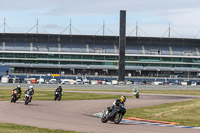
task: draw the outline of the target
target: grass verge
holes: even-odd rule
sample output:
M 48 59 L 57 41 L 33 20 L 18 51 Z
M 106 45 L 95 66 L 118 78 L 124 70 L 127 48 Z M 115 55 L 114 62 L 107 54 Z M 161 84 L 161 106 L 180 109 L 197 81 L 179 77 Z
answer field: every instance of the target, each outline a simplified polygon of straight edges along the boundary
M 116 99 L 120 97 L 120 95 L 103 94 L 99 94 L 85 93 L 68 92 L 64 92 L 62 96 L 62 100 L 87 100 L 104 99 Z M 33 96 L 33 100 L 54 100 L 54 91 L 47 91 L 35 90 L 35 94 Z M 8 101 L 10 100 L 11 90 L 5 89 L 1 89 L 0 92 L 0 101 Z M 22 95 L 20 99 L 18 100 L 23 100 L 24 93 L 22 93 Z M 24 92 L 24 91 L 25 90 L 21 91 Z
M 140 93 L 145 93 L 160 94 L 170 94 L 185 95 L 196 95 L 200 96 L 200 90 L 140 90 L 138 89 Z M 108 92 L 121 92 L 132 93 L 132 89 L 128 90 L 109 90 L 103 89 L 105 90 L 101 89 L 103 90 L 99 89 L 66 89 L 64 90 L 79 91 L 93 91 Z
M 72 131 L 58 130 L 53 130 L 45 128 L 40 128 L 29 126 L 20 125 L 5 123 L 0 123 L 0 133 L 28 133 L 26 132 L 31 133 L 81 133 L 79 132 Z
M 174 122 L 180 123 L 180 125 L 185 126 L 195 126 L 200 127 L 200 99 L 197 99 L 188 101 L 181 102 L 169 103 L 158 105 L 147 107 L 143 107 L 131 109 L 128 109 L 127 112 L 124 117 L 134 117 L 144 119 L 157 120 L 161 121 Z
M 185 95 L 195 95 L 200 96 L 200 90 L 142 90 L 139 92 L 143 93 L 147 93 L 160 94 L 170 94 Z

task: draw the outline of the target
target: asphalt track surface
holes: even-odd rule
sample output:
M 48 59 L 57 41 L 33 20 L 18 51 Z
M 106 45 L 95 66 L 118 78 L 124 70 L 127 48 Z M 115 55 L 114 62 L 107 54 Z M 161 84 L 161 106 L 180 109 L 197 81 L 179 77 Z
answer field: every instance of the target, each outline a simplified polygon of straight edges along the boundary
M 33 101 L 27 106 L 25 106 L 23 101 L 18 101 L 15 103 L 11 103 L 8 101 L 4 101 L 0 102 L 0 122 L 34 126 L 43 128 L 58 129 L 70 130 L 74 131 L 89 132 L 112 133 L 112 132 L 119 133 L 123 132 L 128 133 L 161 133 L 199 133 L 200 131 L 195 129 L 187 129 L 172 127 L 164 127 L 152 125 L 147 125 L 132 123 L 121 122 L 120 124 L 116 125 L 111 122 L 105 123 L 101 123 L 100 118 L 91 116 L 92 114 L 100 112 L 108 106 L 112 105 L 114 99 L 104 100 L 83 100 L 61 101 L 35 101 L 33 96 Z M 196 96 L 182 96 L 174 95 L 152 94 L 141 94 L 140 99 L 132 98 L 128 98 L 126 104 L 125 103 L 126 108 L 132 108 L 146 106 L 150 106 L 159 104 L 183 101 L 198 98 L 200 97 Z M 102 93 L 117 94 L 121 95 L 122 93 L 102 92 L 90 92 L 93 93 Z M 122 95 L 129 95 L 131 94 L 126 93 Z

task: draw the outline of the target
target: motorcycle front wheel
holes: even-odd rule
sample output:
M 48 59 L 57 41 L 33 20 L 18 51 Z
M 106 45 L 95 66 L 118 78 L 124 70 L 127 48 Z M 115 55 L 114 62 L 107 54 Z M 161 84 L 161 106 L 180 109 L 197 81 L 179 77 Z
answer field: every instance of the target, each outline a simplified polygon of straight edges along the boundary
M 117 113 L 115 116 L 114 121 L 115 124 L 119 124 L 122 119 L 122 114 L 121 113 Z
M 25 105 L 28 105 L 28 100 L 25 100 Z
M 55 96 L 54 98 L 55 102 L 57 100 L 57 96 Z
M 105 115 L 104 113 L 101 118 L 101 122 L 104 123 L 108 122 L 108 120 Z
M 16 100 L 16 97 L 13 97 L 13 101 L 15 104 Z

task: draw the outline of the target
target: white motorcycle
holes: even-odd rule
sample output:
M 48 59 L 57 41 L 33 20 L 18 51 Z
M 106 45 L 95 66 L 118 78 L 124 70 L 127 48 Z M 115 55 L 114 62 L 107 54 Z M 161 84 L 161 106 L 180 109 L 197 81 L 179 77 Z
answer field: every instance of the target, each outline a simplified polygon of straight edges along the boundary
M 32 96 L 28 90 L 24 97 L 25 105 L 28 105 L 29 102 L 31 102 Z

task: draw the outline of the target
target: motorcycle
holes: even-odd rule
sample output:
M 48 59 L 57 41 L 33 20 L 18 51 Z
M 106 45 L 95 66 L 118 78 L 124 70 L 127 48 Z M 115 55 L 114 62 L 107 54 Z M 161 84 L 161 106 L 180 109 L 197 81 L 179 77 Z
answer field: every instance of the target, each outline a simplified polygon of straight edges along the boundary
M 132 93 L 134 94 L 133 95 L 137 98 L 139 98 L 139 93 L 140 92 L 136 91 Z
M 15 89 L 13 92 L 12 90 L 11 99 L 11 103 L 14 102 L 15 103 L 18 99 L 18 93 Z
M 32 97 L 29 91 L 25 94 L 24 98 L 25 102 L 25 105 L 28 105 L 29 102 L 31 102 Z
M 54 101 L 55 100 L 56 102 L 56 100 L 60 101 L 61 99 L 61 93 L 56 91 L 54 95 L 55 95 Z
M 107 107 L 107 111 L 103 110 L 103 114 L 101 118 L 101 122 L 104 123 L 108 122 L 108 120 L 115 123 L 115 124 L 119 124 L 121 122 L 122 118 L 126 112 L 126 109 L 123 104 L 119 104 L 118 106 L 114 105 L 111 107 Z

